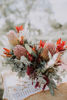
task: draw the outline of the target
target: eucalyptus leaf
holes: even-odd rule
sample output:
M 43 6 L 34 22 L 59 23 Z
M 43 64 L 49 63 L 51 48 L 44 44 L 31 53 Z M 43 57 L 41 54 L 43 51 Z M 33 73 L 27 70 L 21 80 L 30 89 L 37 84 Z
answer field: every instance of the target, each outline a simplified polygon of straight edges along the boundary
M 40 54 L 42 52 L 43 48 L 41 48 L 38 50 L 38 54 Z
M 21 62 L 27 65 L 31 64 L 30 63 L 25 56 L 22 56 L 20 60 Z
M 48 84 L 48 85 L 50 92 L 52 95 L 53 97 L 54 95 L 54 88 L 53 88 L 51 83 Z
M 53 88 L 57 89 L 55 82 L 52 80 L 50 80 L 50 84 L 51 83 Z
M 30 46 L 27 44 L 25 44 L 25 47 L 30 54 L 32 54 L 32 50 Z
M 27 51 L 35 57 L 37 57 L 37 55 L 36 54 L 28 44 L 25 44 L 25 47 Z
M 44 61 L 40 63 L 43 67 L 45 65 L 45 61 Z
M 27 71 L 22 71 L 18 72 L 19 79 L 21 77 L 23 77 L 25 76 L 25 72 Z

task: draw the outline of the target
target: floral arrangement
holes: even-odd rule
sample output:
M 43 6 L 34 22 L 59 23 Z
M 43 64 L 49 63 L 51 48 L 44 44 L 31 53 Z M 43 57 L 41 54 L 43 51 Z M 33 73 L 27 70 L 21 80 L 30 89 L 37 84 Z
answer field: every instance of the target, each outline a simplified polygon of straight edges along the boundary
M 8 33 L 7 35 L 10 45 L 12 45 L 12 48 L 10 50 L 6 48 L 2 48 L 4 49 L 4 54 L 3 56 L 7 59 L 8 63 L 12 64 L 12 70 L 17 71 L 19 76 L 24 77 L 27 72 L 27 76 L 28 75 L 31 80 L 32 78 L 32 84 L 35 84 L 35 88 L 43 86 L 42 87 L 43 91 L 47 85 L 49 89 L 51 94 L 54 95 L 54 89 L 56 89 L 56 84 L 55 82 L 59 80 L 60 80 L 60 76 L 58 74 L 58 66 L 61 65 L 62 61 L 61 63 L 61 57 L 66 49 L 67 49 L 66 42 L 67 41 L 62 41 L 61 38 L 57 40 L 57 42 L 55 43 L 47 41 L 42 41 L 41 39 L 38 45 L 37 44 L 33 44 L 28 42 L 27 39 L 24 38 L 24 36 L 21 36 L 19 39 L 20 32 L 23 31 L 23 26 L 18 26 L 20 27 L 16 27 L 17 32 L 13 31 L 13 30 Z

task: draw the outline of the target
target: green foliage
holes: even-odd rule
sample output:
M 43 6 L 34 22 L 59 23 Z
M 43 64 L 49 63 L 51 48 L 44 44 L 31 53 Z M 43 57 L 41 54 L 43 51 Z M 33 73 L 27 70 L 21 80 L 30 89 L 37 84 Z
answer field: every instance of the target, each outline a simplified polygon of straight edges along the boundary
M 35 57 L 37 57 L 37 55 L 36 54 L 28 44 L 25 44 L 25 47 L 28 52 Z

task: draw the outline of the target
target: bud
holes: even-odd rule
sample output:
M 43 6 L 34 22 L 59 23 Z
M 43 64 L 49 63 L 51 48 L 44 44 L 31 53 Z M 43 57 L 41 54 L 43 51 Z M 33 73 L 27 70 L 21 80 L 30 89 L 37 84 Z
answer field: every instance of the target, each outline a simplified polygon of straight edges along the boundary
M 12 30 L 8 32 L 7 36 L 10 44 L 15 46 L 16 45 L 19 43 L 18 40 L 18 38 L 15 32 L 15 31 Z
M 42 56 L 44 60 L 47 61 L 49 60 L 48 49 L 45 45 L 41 53 L 41 58 Z

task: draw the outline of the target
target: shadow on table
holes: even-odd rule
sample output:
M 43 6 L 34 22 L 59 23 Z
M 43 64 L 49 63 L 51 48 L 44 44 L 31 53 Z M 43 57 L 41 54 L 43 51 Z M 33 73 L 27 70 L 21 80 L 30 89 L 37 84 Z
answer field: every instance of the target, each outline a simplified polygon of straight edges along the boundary
M 3 89 L 0 89 L 0 100 L 2 100 L 3 93 Z

